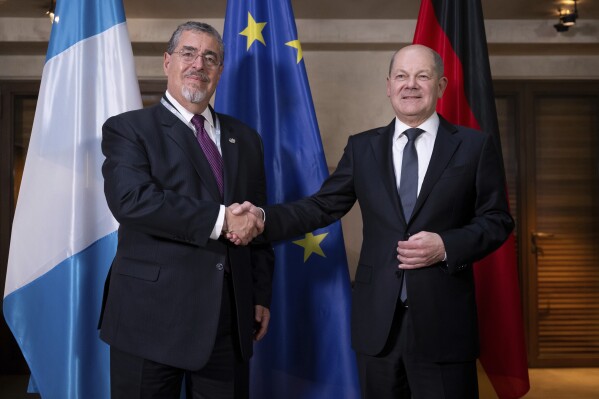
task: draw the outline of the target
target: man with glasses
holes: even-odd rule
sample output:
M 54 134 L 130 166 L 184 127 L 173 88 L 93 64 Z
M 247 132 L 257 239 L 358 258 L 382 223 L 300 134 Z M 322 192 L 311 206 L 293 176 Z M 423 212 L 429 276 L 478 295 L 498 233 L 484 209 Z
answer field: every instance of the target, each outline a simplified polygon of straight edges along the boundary
M 269 244 L 235 247 L 222 236 L 228 232 L 236 232 L 245 244 L 263 230 L 263 221 L 252 215 L 234 216 L 226 205 L 246 200 L 259 204 L 266 203 L 266 190 L 262 144 L 259 134 L 239 121 L 216 112 L 208 105 L 223 71 L 224 47 L 219 33 L 210 25 L 187 21 L 172 34 L 162 65 L 167 78 L 167 89 L 160 103 L 145 109 L 125 113 L 108 119 L 103 126 L 102 150 L 106 158 L 103 168 L 106 200 L 114 216 L 120 224 L 117 252 L 106 284 L 100 335 L 111 347 L 111 398 L 179 398 L 184 374 L 192 398 L 242 398 L 248 396 L 248 364 L 252 351 L 252 340 L 260 340 L 267 332 L 274 256 Z

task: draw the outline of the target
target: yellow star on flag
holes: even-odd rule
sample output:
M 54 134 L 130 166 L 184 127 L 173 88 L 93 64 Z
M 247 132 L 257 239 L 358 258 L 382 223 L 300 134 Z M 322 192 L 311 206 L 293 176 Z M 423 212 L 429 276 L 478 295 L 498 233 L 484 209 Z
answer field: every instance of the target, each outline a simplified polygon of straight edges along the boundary
M 259 41 L 266 46 L 262 33 L 262 31 L 267 23 L 265 22 L 257 23 L 248 11 L 248 24 L 246 28 L 241 32 L 239 34 L 247 37 L 247 45 L 246 50 L 249 50 L 254 41 L 258 40 Z
M 304 239 L 300 240 L 293 241 L 293 243 L 304 248 L 304 263 L 308 259 L 311 254 L 314 253 L 326 258 L 326 257 L 321 248 L 320 244 L 329 233 L 326 233 L 314 236 L 312 233 L 307 233 Z
M 297 49 L 297 62 L 295 63 L 299 64 L 303 57 L 303 54 L 300 41 L 298 40 L 295 40 L 285 43 L 287 46 Z

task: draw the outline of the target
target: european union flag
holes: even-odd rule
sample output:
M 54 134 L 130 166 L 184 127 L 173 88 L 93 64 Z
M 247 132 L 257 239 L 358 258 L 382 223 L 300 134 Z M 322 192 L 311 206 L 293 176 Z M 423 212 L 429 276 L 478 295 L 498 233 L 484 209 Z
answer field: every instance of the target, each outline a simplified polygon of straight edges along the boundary
M 292 201 L 316 192 L 328 173 L 304 64 L 302 49 L 289 0 L 229 0 L 225 19 L 224 40 L 226 49 L 225 64 L 216 99 L 216 110 L 235 116 L 260 132 L 264 141 L 269 203 L 278 203 Z M 252 396 L 259 399 L 302 398 L 310 399 L 359 398 L 359 392 L 354 353 L 351 349 L 349 321 L 350 309 L 350 285 L 341 227 L 338 222 L 328 227 L 275 245 L 276 261 L 270 328 L 266 338 L 256 345 L 256 352 L 252 361 Z

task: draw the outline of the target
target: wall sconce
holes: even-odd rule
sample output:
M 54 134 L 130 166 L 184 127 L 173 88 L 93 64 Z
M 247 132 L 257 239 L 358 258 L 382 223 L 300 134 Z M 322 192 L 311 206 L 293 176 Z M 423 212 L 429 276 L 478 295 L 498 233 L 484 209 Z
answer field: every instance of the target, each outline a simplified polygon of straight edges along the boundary
M 578 17 L 577 4 L 577 0 L 574 0 L 574 10 L 572 11 L 568 9 L 564 9 L 558 8 L 559 15 L 559 19 L 558 23 L 553 26 L 557 32 L 564 32 L 568 31 L 571 26 L 575 25 L 576 21 Z
M 55 8 L 56 4 L 55 0 L 50 0 L 48 9 L 47 10 L 45 14 L 50 18 L 51 23 L 53 23 L 55 18 Z

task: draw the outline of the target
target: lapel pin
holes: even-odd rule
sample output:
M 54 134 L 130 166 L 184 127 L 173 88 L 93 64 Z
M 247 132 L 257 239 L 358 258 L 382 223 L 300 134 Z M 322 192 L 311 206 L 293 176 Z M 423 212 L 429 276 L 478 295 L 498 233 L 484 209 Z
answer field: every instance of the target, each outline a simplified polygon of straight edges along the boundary
M 235 144 L 236 140 L 233 138 L 229 138 L 229 142 L 233 144 Z

